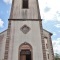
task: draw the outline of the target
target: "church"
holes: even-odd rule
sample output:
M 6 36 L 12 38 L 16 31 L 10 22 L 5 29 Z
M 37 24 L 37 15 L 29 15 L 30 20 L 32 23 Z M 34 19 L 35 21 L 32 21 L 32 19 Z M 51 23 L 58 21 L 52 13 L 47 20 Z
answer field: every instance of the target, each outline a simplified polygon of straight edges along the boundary
M 52 33 L 44 29 L 43 29 L 42 25 L 42 21 L 39 8 L 38 0 L 12 0 L 12 4 L 11 9 L 10 16 L 8 20 L 8 26 L 7 30 L 4 31 L 0 33 L 0 60 L 54 60 L 54 55 L 52 43 L 52 38 L 51 40 Z

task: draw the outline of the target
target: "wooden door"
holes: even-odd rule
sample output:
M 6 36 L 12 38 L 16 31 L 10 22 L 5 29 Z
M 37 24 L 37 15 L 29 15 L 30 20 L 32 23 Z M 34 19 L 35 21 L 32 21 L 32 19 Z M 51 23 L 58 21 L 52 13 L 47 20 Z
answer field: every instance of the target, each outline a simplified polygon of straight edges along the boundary
M 26 60 L 26 55 L 21 55 L 20 60 Z
M 20 53 L 20 60 L 31 60 L 31 51 L 29 50 L 22 50 Z

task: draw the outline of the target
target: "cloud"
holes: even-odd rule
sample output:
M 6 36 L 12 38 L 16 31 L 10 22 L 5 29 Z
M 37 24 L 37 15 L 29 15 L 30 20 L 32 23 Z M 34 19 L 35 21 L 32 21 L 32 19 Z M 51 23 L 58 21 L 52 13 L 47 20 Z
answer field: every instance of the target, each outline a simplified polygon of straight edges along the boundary
M 56 32 L 53 32 L 54 37 L 56 34 L 57 36 Z
M 60 24 L 56 24 L 55 27 L 60 28 Z
M 12 0 L 2 0 L 7 4 L 11 4 L 12 2 Z
M 56 38 L 58 39 L 52 41 L 53 43 L 54 54 L 55 53 L 56 53 L 60 54 L 60 38 Z
M 0 20 L 0 28 L 2 28 L 4 23 L 1 18 Z
M 41 18 L 47 21 L 59 21 L 60 23 L 60 7 L 59 9 L 60 4 L 60 0 L 39 0 L 40 10 L 41 14 Z M 46 7 L 47 7 L 47 8 L 46 9 Z M 46 12 L 47 11 L 49 12 Z M 57 12 L 58 12 L 58 13 L 57 14 Z
M 57 21 L 59 21 L 60 23 L 60 11 L 57 11 L 56 13 L 56 17 Z
M 50 8 L 49 7 L 45 7 L 44 11 L 45 9 L 44 13 L 45 11 L 46 13 L 50 11 Z

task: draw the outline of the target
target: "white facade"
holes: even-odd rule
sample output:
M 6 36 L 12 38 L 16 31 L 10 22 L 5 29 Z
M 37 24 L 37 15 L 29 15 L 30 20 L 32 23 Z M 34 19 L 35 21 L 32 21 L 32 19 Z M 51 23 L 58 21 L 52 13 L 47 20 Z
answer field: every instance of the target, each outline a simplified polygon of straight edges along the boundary
M 13 36 L 11 36 L 11 40 L 14 39 L 13 41 L 10 41 L 10 50 L 9 50 L 10 54 L 9 54 L 9 60 L 13 60 L 15 59 L 18 60 L 18 49 L 21 43 L 22 44 L 23 42 L 29 42 L 32 45 L 34 44 L 34 50 L 33 50 L 33 53 L 34 53 L 33 56 L 35 55 L 36 56 L 38 55 L 38 52 L 40 54 L 38 57 L 39 57 L 38 59 L 40 58 L 43 57 L 41 56 L 42 52 L 40 52 L 42 49 L 39 48 L 41 46 L 41 44 L 38 44 L 39 43 L 39 41 L 36 41 L 36 43 L 35 43 L 35 40 L 37 40 L 36 38 L 34 38 L 34 35 L 30 35 L 30 37 L 29 36 L 27 37 L 27 35 L 29 35 L 29 33 L 31 33 L 32 31 L 28 32 L 26 36 L 22 31 L 20 31 L 20 29 L 18 29 L 19 31 L 17 35 L 19 39 L 17 39 L 15 35 L 17 32 L 14 32 L 14 37 Z M 6 44 L 7 30 L 5 31 L 0 34 L 0 60 L 3 60 L 4 59 L 4 53 L 5 53 L 5 44 Z M 44 37 L 47 37 L 48 38 L 48 51 L 46 50 L 47 53 L 49 53 L 49 59 L 46 60 L 53 60 L 54 57 L 53 58 L 52 51 L 51 51 L 51 43 L 50 43 L 49 34 L 51 38 L 51 34 L 49 32 L 43 29 L 43 35 L 44 35 Z M 35 60 L 37 59 L 37 57 L 34 57 Z M 15 30 L 16 31 L 15 29 L 14 30 L 11 30 L 13 32 Z M 22 37 L 22 35 L 24 35 L 24 38 Z M 18 34 L 21 34 L 21 37 Z M 31 36 L 33 37 L 33 40 L 32 39 Z M 37 46 L 37 43 L 39 46 Z M 37 34 L 35 34 L 37 36 Z M 3 38 L 1 38 L 3 36 Z M 22 40 L 20 41 L 20 39 Z M 14 40 L 16 41 L 14 42 Z M 38 50 L 37 52 L 36 50 Z M 15 23 L 13 24 L 14 25 Z M 13 23 L 13 21 L 12 22 Z M 41 43 L 41 41 L 40 42 Z M 33 44 L 32 43 L 33 42 Z M 16 45 L 14 46 L 14 45 Z M 13 50 L 15 50 L 13 51 Z M 29 27 L 30 27 L 30 26 Z M 13 27 L 12 27 L 13 28 Z M 39 29 L 39 28 L 38 28 Z M 35 30 L 35 29 L 34 30 Z M 13 33 L 12 33 L 13 34 Z M 3 36 L 4 35 L 4 36 Z M 28 39 L 29 38 L 29 39 Z M 2 40 L 2 41 L 1 41 Z M 34 41 L 33 41 L 34 40 Z M 13 46 L 12 45 L 13 45 Z M 14 48 L 13 48 L 14 47 Z M 12 48 L 13 48 L 13 49 Z M 35 50 L 35 51 L 34 50 Z M 47 57 L 47 56 L 46 56 Z M 16 57 L 16 58 L 15 58 Z
M 32 48 L 31 55 L 32 58 L 30 59 L 33 60 L 54 60 L 53 47 L 52 49 L 51 35 L 53 35 L 49 32 L 43 29 L 42 24 L 42 23 L 39 11 L 38 1 L 36 0 L 28 0 L 29 4 L 28 3 L 28 8 L 24 9 L 23 7 L 22 9 L 22 4 L 23 0 L 13 0 L 12 5 L 12 7 L 10 15 L 8 29 L 5 31 L 1 33 L 0 34 L 0 60 L 21 60 L 20 57 L 22 57 L 18 54 L 20 54 L 19 46 L 20 48 L 21 44 L 25 43 L 26 45 L 26 43 L 30 44 Z M 47 54 L 49 53 L 49 59 L 47 58 Z M 46 47 L 46 43 L 48 46 L 48 50 Z M 43 38 L 47 38 L 47 42 L 46 39 Z

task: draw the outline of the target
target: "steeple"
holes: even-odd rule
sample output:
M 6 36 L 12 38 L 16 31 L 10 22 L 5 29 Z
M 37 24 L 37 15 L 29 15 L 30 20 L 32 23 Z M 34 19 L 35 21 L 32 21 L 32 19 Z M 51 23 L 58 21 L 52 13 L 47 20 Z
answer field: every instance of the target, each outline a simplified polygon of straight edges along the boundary
M 10 15 L 10 19 L 41 19 L 39 10 L 38 1 L 39 0 L 13 0 L 12 2 L 12 6 Z

